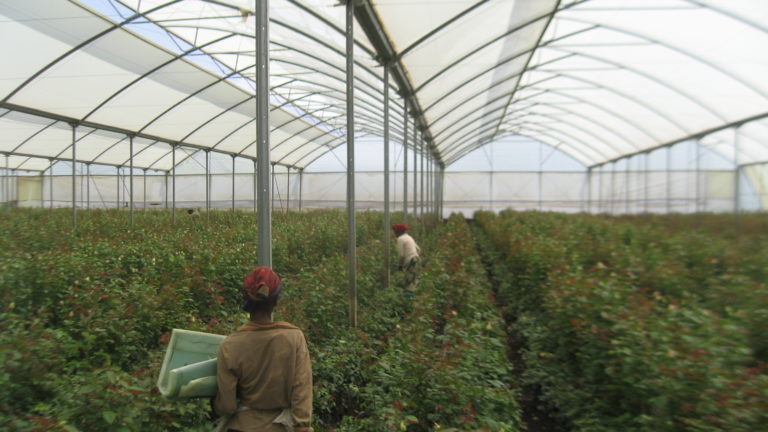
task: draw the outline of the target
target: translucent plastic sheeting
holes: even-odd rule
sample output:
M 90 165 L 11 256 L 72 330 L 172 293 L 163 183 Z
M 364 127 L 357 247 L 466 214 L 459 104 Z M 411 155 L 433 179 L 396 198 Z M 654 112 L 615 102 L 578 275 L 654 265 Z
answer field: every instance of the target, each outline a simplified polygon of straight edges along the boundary
M 17 132 L 0 145 L 0 150 L 47 158 L 67 158 L 72 139 L 69 124 L 110 130 L 123 137 L 106 137 L 99 144 L 105 151 L 78 152 L 78 161 L 118 165 L 127 164 L 127 134 L 147 140 L 147 147 L 162 142 L 159 153 L 141 149 L 142 158 L 134 158 L 134 166 L 170 171 L 172 158 L 167 158 L 169 143 L 255 157 L 254 50 L 254 17 L 242 17 L 236 3 L 195 1 L 176 2 L 160 1 L 124 2 L 106 0 L 35 2 L 11 0 L 0 3 L 0 34 L 21 43 L 3 43 L 0 53 L 10 66 L 0 71 L 0 100 L 4 108 L 29 115 L 2 115 L 0 128 Z M 277 22 L 273 24 L 275 64 L 295 64 L 302 69 L 290 78 L 275 65 L 272 116 L 274 162 L 300 167 L 343 141 L 340 129 L 343 119 L 329 108 L 343 101 L 343 51 L 323 39 L 323 27 L 312 23 L 311 32 L 294 19 L 287 20 L 292 36 L 278 29 L 287 27 Z M 361 80 L 360 105 L 369 107 L 367 118 L 378 118 L 381 84 L 370 60 L 360 74 L 368 74 L 366 82 Z M 281 84 L 301 82 L 301 74 L 310 72 L 326 78 L 304 86 L 305 95 Z M 288 60 L 281 60 L 281 38 L 303 46 Z M 325 23 L 326 32 L 339 42 L 338 28 Z M 253 1 L 242 3 L 243 10 L 253 10 Z M 300 31 L 312 36 L 295 41 Z M 275 20 L 283 8 L 278 3 Z M 30 114 L 45 120 L 30 120 Z M 310 45 L 307 40 L 329 52 Z M 129 9 L 141 5 L 141 11 Z
M 410 97 L 434 149 L 448 166 L 485 144 L 513 135 L 531 138 L 563 151 L 585 167 L 600 168 L 604 164 L 659 148 L 699 137 L 704 146 L 751 183 L 763 181 L 746 168 L 768 160 L 768 49 L 768 2 L 745 0 L 549 0 L 427 1 L 370 0 L 380 31 L 391 45 L 411 89 L 391 88 L 391 140 L 402 143 L 404 95 Z M 71 124 L 76 123 L 77 160 L 81 162 L 154 169 L 167 171 L 201 149 L 255 158 L 255 127 L 254 0 L 60 0 L 43 2 L 8 0 L 0 2 L 0 34 L 5 41 L 0 52 L 9 66 L 0 69 L 0 153 L 13 154 L 11 169 L 42 169 L 53 160 L 72 158 Z M 270 0 L 270 46 L 271 160 L 284 166 L 303 168 L 346 141 L 346 73 L 345 8 L 336 0 Z M 383 68 L 368 36 L 372 29 L 355 24 L 355 123 L 359 133 L 383 133 Z M 480 190 L 502 190 L 501 176 Z M 676 147 L 673 164 L 692 157 Z M 630 171 L 641 171 L 641 163 L 632 157 Z M 631 198 L 637 177 L 626 178 Z M 133 135 L 134 154 L 126 150 Z M 174 153 L 170 144 L 182 145 Z M 499 162 L 493 170 L 506 170 Z M 517 191 L 519 184 L 504 186 Z

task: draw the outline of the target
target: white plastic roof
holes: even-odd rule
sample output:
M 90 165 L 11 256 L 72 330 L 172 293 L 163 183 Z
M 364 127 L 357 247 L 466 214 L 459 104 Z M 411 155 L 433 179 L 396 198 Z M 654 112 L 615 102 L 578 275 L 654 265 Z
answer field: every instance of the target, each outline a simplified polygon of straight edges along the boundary
M 419 121 L 435 157 L 449 165 L 478 147 L 511 134 L 530 137 L 562 150 L 589 167 L 743 124 L 750 138 L 739 142 L 739 163 L 768 161 L 768 27 L 768 0 L 368 0 L 355 28 L 355 128 L 361 133 L 383 134 L 383 61 L 393 71 L 390 114 L 392 139 L 402 142 L 404 104 Z M 177 143 L 176 164 L 201 148 L 255 158 L 254 17 L 255 0 L 3 0 L 0 4 L 0 153 L 9 154 L 10 169 L 44 170 L 53 159 L 72 159 L 72 124 L 76 124 L 77 161 L 127 167 L 131 158 L 129 143 L 133 135 L 133 166 L 168 171 L 172 166 L 171 143 Z M 346 140 L 344 7 L 335 0 L 270 0 L 271 159 L 273 163 L 302 168 Z

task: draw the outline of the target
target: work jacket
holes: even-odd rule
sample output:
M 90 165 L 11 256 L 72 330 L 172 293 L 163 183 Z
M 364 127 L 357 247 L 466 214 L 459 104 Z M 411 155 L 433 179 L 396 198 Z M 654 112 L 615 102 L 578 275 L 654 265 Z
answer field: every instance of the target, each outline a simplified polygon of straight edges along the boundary
M 291 409 L 294 424 L 299 431 L 310 426 L 312 410 L 312 375 L 310 358 L 303 332 L 288 322 L 276 322 L 269 324 L 259 324 L 248 322 L 228 337 L 220 344 L 217 359 L 217 376 L 218 390 L 214 404 L 215 411 L 222 416 L 231 416 L 225 428 L 249 432 L 284 432 L 286 428 L 272 423 L 284 409 Z

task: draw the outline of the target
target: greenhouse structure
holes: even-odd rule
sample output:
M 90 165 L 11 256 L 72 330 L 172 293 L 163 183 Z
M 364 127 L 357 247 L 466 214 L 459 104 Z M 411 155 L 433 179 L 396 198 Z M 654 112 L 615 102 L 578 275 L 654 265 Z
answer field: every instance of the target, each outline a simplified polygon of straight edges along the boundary
M 768 432 L 768 37 L 768 0 L 0 0 L 0 423 L 0 431 L 17 432 L 266 432 Z
M 4 65 L 0 91 L 0 200 L 12 206 L 98 208 L 256 207 L 259 171 L 272 209 L 344 207 L 369 208 L 472 213 L 475 209 L 536 209 L 569 212 L 644 213 L 761 211 L 768 202 L 766 165 L 768 156 L 768 5 L 761 1 L 671 0 L 360 1 L 134 0 L 8 0 L 1 3 Z

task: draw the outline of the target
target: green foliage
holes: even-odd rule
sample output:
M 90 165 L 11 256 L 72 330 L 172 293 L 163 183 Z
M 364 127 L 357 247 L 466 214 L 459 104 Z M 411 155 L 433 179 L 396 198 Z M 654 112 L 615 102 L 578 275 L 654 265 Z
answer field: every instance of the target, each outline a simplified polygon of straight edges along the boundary
M 504 212 L 498 216 L 488 213 L 476 214 L 478 239 L 490 252 L 485 255 L 500 262 L 491 265 L 495 280 L 509 280 L 498 288 L 514 332 L 525 337 L 526 380 L 542 389 L 545 400 L 578 431 L 707 431 L 760 430 L 767 422 L 768 394 L 765 358 L 764 320 L 768 311 L 763 273 L 755 269 L 768 266 L 759 244 L 765 244 L 766 231 L 740 231 L 728 217 L 710 215 L 612 218 L 599 216 Z M 765 216 L 746 217 L 735 224 L 766 228 Z M 745 260 L 745 253 L 757 253 Z

